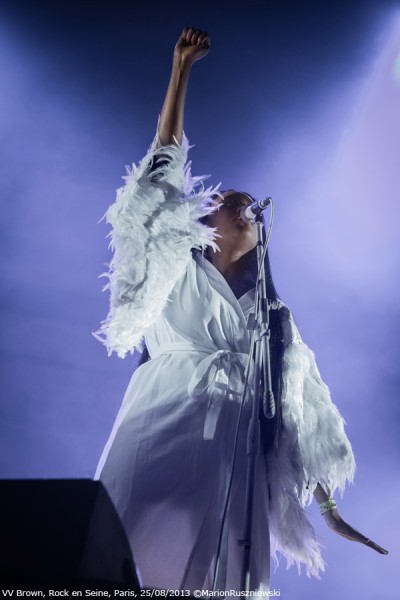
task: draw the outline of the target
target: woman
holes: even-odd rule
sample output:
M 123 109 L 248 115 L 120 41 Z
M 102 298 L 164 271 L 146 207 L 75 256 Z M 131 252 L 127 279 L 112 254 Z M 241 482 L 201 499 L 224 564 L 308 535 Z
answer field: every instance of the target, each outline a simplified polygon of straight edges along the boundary
M 111 310 L 96 336 L 121 357 L 141 346 L 144 335 L 150 361 L 143 361 L 132 377 L 94 478 L 103 480 L 124 524 L 144 586 L 184 590 L 213 589 L 216 550 L 221 540 L 218 575 L 214 585 L 221 590 L 240 589 L 241 550 L 237 542 L 242 535 L 246 468 L 246 434 L 250 408 L 251 387 L 246 391 L 238 432 L 237 449 L 228 514 L 220 530 L 233 460 L 234 441 L 250 348 L 247 320 L 254 303 L 256 227 L 240 219 L 240 207 L 253 199 L 244 192 L 204 189 L 202 177 L 193 177 L 186 161 L 189 145 L 183 130 L 185 96 L 192 65 L 209 52 L 210 40 L 207 32 L 185 27 L 175 47 L 172 72 L 155 139 L 141 163 L 131 171 L 106 215 L 113 228 L 111 234 L 114 255 L 108 276 L 111 295 Z M 388 552 L 351 527 L 340 516 L 331 496 L 354 479 L 355 463 L 352 449 L 344 431 L 344 422 L 321 379 L 313 355 L 301 339 L 289 310 L 277 297 L 267 262 L 268 295 L 271 301 L 271 335 L 273 384 L 278 410 L 274 419 L 263 422 L 263 450 L 257 458 L 250 588 L 256 590 L 269 590 L 269 557 L 281 552 L 290 564 L 305 564 L 308 577 L 325 570 L 317 537 L 303 510 L 315 498 L 329 527 L 346 538 L 365 544 L 384 555 Z

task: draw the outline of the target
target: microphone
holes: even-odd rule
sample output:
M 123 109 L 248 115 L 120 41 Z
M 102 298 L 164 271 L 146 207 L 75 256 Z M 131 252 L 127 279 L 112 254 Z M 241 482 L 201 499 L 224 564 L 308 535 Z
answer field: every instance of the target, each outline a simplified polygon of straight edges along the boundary
M 250 205 L 246 206 L 242 206 L 240 213 L 240 218 L 246 223 L 254 223 L 257 217 L 268 207 L 271 202 L 272 198 L 271 197 L 267 197 L 259 201 L 255 202 Z

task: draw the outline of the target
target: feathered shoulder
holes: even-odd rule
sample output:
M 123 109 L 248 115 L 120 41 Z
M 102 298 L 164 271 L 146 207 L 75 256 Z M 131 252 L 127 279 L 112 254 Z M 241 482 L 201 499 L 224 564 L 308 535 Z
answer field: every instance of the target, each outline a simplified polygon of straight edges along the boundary
M 109 356 L 114 350 L 122 359 L 128 353 L 141 348 L 141 342 L 146 329 L 154 323 L 160 315 L 175 284 L 183 275 L 191 258 L 191 248 L 204 249 L 207 245 L 216 248 L 216 231 L 199 221 L 215 210 L 212 199 L 219 186 L 205 188 L 203 182 L 209 176 L 193 176 L 191 172 L 191 162 L 187 160 L 188 152 L 191 147 L 184 132 L 182 142 L 161 147 L 158 132 L 140 164 L 128 167 L 123 186 L 117 190 L 115 202 L 110 206 L 101 220 L 105 218 L 111 229 L 108 235 L 113 256 L 108 266 L 108 271 L 99 275 L 109 279 L 103 290 L 110 290 L 110 309 L 99 330 L 92 334 L 107 347 Z

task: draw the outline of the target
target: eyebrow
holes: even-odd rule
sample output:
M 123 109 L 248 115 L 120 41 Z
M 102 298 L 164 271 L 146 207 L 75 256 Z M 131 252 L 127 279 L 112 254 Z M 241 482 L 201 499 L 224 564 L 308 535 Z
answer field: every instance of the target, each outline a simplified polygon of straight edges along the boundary
M 233 194 L 230 194 L 225 200 L 229 201 L 231 198 L 232 200 L 244 197 L 248 200 L 251 205 L 254 201 L 252 198 L 245 193 L 241 192 L 237 192 Z

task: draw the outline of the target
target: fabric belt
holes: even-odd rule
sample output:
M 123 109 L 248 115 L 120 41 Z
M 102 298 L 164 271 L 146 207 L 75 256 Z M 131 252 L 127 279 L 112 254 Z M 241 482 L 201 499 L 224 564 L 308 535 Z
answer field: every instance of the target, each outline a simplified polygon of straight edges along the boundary
M 152 352 L 152 357 L 178 352 L 201 354 L 207 355 L 199 362 L 192 375 L 187 390 L 190 397 L 198 399 L 208 399 L 207 411 L 204 424 L 203 439 L 212 440 L 214 437 L 221 409 L 226 400 L 240 402 L 242 396 L 245 379 L 245 373 L 249 357 L 247 353 L 235 352 L 227 349 L 219 350 L 204 346 L 187 343 L 164 344 L 157 348 L 156 354 Z M 250 368 L 249 381 L 252 381 L 251 375 L 253 370 L 253 365 L 251 360 Z

